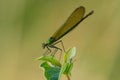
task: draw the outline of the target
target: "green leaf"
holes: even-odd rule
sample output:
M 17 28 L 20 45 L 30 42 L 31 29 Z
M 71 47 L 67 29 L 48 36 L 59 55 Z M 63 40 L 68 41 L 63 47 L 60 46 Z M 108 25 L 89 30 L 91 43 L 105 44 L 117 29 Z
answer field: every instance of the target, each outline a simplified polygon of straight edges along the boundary
M 51 63 L 52 65 L 56 65 L 60 67 L 61 67 L 61 64 L 60 63 L 55 57 L 51 56 L 42 56 L 36 59 L 37 60 L 42 60 L 47 62 L 47 61 Z
M 70 50 L 72 49 L 70 48 L 65 52 L 64 57 L 64 62 L 67 62 Z
M 67 66 L 65 72 L 64 70 L 64 74 L 70 75 L 71 74 L 72 66 L 73 68 L 73 63 L 67 63 Z
M 65 64 L 64 72 L 63 73 L 67 75 L 70 75 L 71 73 L 71 69 L 72 71 L 73 64 L 72 60 L 76 53 L 76 48 L 74 47 L 73 46 L 70 57 L 69 58 L 68 60 L 68 54 L 69 56 L 68 52 L 69 53 L 71 49 L 68 49 L 67 53 L 65 55 L 65 59 L 63 64 Z M 67 56 L 67 57 L 66 58 L 66 56 Z M 67 60 L 67 61 L 66 62 L 66 60 Z
M 40 66 L 44 68 L 45 72 L 44 71 L 45 76 L 47 79 L 48 80 L 58 80 L 59 75 L 60 71 L 60 67 L 56 66 L 53 66 L 52 64 L 52 66 L 46 62 L 43 62 Z
M 60 78 L 65 71 L 67 66 L 67 63 L 64 63 L 61 68 L 58 80 L 60 80 Z
M 73 48 L 69 48 L 65 53 L 63 58 L 64 60 L 63 59 L 63 64 L 61 65 L 60 63 L 55 57 L 51 56 L 44 56 L 37 58 L 37 60 L 41 60 L 46 61 L 42 63 L 41 66 L 42 67 L 44 68 L 45 72 L 44 71 L 45 76 L 47 79 L 48 80 L 60 80 L 60 78 L 62 75 L 63 74 L 68 75 L 66 76 L 70 76 L 71 75 L 71 71 L 73 66 L 72 58 L 73 59 L 76 53 L 76 49 L 74 46 Z M 69 56 L 70 50 L 71 52 L 70 58 Z
M 67 67 L 64 73 L 68 75 L 72 74 L 70 73 L 72 69 L 73 65 L 72 59 L 73 59 L 76 53 L 76 47 L 73 47 L 71 53 L 71 54 L 67 62 Z
M 73 47 L 71 53 L 70 57 L 69 58 L 69 59 L 71 62 L 74 56 L 75 58 L 76 52 L 76 47 Z

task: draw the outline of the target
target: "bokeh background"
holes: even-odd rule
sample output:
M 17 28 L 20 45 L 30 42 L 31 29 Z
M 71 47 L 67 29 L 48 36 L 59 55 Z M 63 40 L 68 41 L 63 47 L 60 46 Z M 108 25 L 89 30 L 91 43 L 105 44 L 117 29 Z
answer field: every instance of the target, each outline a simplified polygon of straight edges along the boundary
M 82 5 L 86 8 L 86 15 L 89 11 L 94 10 L 94 14 L 85 20 L 73 31 L 68 34 L 63 38 L 62 39 L 64 43 L 64 45 L 66 49 L 71 47 L 76 46 L 77 50 L 77 53 L 75 59 L 74 66 L 72 72 L 71 80 L 120 80 L 120 0 L 0 0 L 0 80 L 45 80 L 43 73 L 43 69 L 39 68 L 40 61 L 35 61 L 35 59 L 43 54 L 45 50 L 42 49 L 41 44 L 47 40 L 65 21 L 75 8 L 76 8 Z M 65 77 L 61 80 L 67 80 Z

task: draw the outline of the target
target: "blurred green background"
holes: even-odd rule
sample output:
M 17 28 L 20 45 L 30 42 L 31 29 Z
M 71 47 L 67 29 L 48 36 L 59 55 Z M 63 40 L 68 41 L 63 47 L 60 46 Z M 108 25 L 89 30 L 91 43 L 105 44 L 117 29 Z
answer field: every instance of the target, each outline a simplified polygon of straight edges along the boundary
M 81 5 L 85 7 L 86 9 L 86 15 L 89 11 L 94 10 L 94 14 L 82 22 L 75 30 L 71 32 L 63 38 L 62 39 L 64 43 L 66 49 L 75 46 L 77 47 L 77 54 L 75 58 L 74 66 L 72 72 L 71 80 L 120 80 L 120 0 L 0 0 L 0 80 L 45 80 L 43 73 L 43 72 L 39 67 L 40 61 L 35 61 L 34 59 L 40 56 L 46 51 L 42 49 L 41 44 L 47 40 L 65 21 L 75 8 L 79 7 Z M 66 80 L 65 77 L 61 80 Z

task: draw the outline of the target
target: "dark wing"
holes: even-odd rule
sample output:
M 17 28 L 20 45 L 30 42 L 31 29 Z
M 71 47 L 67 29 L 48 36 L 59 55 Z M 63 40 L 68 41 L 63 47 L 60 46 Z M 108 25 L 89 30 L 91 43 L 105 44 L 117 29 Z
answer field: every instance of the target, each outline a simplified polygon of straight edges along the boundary
M 82 6 L 78 7 L 77 10 L 76 8 L 74 12 L 73 10 L 73 12 L 69 17 L 65 23 L 51 36 L 56 39 L 54 40 L 58 40 L 59 39 L 69 32 L 78 25 L 83 17 L 85 12 L 85 8 Z

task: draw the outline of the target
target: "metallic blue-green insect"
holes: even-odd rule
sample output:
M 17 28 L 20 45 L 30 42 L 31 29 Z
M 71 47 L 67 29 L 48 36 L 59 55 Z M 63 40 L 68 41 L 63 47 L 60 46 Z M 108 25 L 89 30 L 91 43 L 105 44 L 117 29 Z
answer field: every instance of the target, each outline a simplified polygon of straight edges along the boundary
M 71 31 L 76 27 L 77 27 L 77 25 L 83 21 L 85 19 L 92 14 L 93 14 L 93 11 L 89 12 L 88 14 L 84 16 L 85 12 L 85 8 L 82 6 L 79 7 L 73 11 L 73 12 L 68 18 L 64 24 L 51 36 L 46 43 L 42 43 L 43 50 L 45 48 L 49 49 L 47 50 L 51 52 L 51 48 L 54 48 L 55 50 L 54 55 L 57 51 L 58 50 L 62 51 L 62 49 L 54 45 L 56 45 L 56 44 L 61 42 L 63 47 L 64 52 L 65 51 L 62 40 L 60 40 L 61 38 Z

